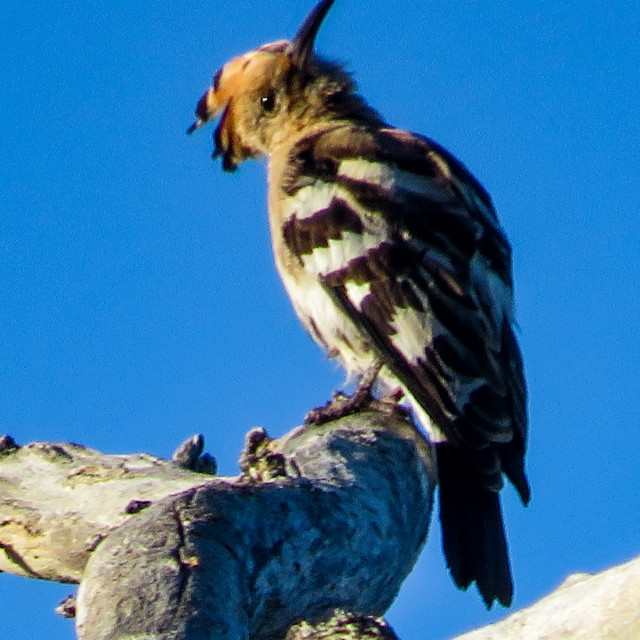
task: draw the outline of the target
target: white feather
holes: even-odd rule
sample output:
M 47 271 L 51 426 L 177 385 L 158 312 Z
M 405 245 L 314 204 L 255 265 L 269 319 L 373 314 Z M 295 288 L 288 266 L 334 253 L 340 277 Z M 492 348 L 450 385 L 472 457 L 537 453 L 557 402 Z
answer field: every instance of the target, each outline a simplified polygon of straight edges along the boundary
M 371 286 L 368 282 L 360 284 L 350 281 L 345 284 L 345 287 L 347 295 L 352 304 L 360 311 L 362 307 L 362 302 L 366 296 L 371 295 Z
M 435 336 L 442 334 L 442 329 L 438 326 L 430 312 L 419 311 L 411 307 L 405 308 L 396 308 L 391 323 L 396 332 L 390 336 L 390 340 L 396 349 L 402 354 L 406 361 L 415 364 L 420 357 L 424 360 L 425 346 L 431 342 Z
M 360 158 L 343 160 L 338 167 L 338 175 L 374 184 L 391 191 L 397 190 L 416 194 L 437 202 L 443 202 L 451 198 L 446 190 L 442 189 L 442 186 L 433 180 L 413 173 L 401 170 L 384 163 L 372 162 Z
M 366 254 L 368 250 L 377 248 L 381 241 L 379 236 L 368 233 L 356 233 L 348 231 L 342 234 L 340 238 L 329 240 L 327 247 L 319 247 L 314 249 L 311 254 L 306 254 L 302 256 L 305 269 L 319 275 L 325 275 L 345 267 L 353 260 Z

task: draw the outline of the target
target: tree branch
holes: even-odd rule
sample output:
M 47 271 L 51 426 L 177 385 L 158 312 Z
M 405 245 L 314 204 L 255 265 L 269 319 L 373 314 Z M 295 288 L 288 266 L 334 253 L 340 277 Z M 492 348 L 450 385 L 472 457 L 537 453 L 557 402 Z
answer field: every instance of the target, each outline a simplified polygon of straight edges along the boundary
M 298 428 L 280 440 L 270 440 L 260 428 L 249 433 L 241 461 L 242 475 L 223 479 L 185 469 L 212 470 L 214 463 L 197 436 L 182 444 L 171 462 L 146 455 L 108 456 L 76 445 L 36 443 L 19 448 L 9 437 L 0 438 L 0 570 L 30 577 L 80 583 L 77 602 L 60 605 L 64 615 L 75 615 L 80 640 L 190 640 L 198 638 L 269 640 L 398 640 L 381 616 L 389 606 L 418 555 L 427 533 L 436 476 L 431 448 L 406 420 L 375 413 L 362 413 L 319 427 Z M 594 576 L 577 574 L 537 603 L 496 624 L 462 635 L 456 640 L 630 640 L 640 637 L 640 562 L 639 558 Z
M 217 478 L 191 473 L 171 463 L 147 456 L 107 456 L 73 445 L 36 444 L 18 448 L 5 446 L 0 465 L 0 568 L 14 573 L 63 581 L 81 581 L 76 605 L 78 637 L 84 640 L 127 638 L 191 638 L 257 639 L 283 637 L 293 622 L 325 620 L 338 608 L 378 617 L 388 608 L 419 554 L 428 530 L 436 474 L 430 448 L 413 426 L 400 418 L 367 412 L 322 426 L 297 429 L 280 440 L 269 441 L 261 431 L 252 431 L 243 460 L 243 474 L 236 478 Z
M 457 640 L 547 640 L 551 639 L 574 640 L 633 640 L 640 637 L 640 556 L 634 560 L 594 575 L 586 574 L 575 574 L 566 579 L 560 587 L 533 605 L 515 613 L 503 621 L 460 636 Z

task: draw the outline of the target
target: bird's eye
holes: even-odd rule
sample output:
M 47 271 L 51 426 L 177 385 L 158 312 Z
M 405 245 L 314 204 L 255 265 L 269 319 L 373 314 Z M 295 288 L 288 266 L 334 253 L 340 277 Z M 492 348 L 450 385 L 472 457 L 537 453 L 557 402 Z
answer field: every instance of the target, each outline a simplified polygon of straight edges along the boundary
M 268 113 L 273 111 L 275 107 L 275 92 L 272 88 L 265 93 L 261 96 L 260 100 L 263 110 Z

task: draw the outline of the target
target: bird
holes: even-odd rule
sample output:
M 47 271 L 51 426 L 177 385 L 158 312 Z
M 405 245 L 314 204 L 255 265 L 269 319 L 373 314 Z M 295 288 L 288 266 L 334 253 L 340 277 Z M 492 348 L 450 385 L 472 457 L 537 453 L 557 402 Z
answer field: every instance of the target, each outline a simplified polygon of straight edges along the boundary
M 521 354 L 515 334 L 511 248 L 486 190 L 462 163 L 438 143 L 424 136 L 393 127 L 359 94 L 353 77 L 340 65 L 314 52 L 315 37 L 335 0 L 319 0 L 292 39 L 269 43 L 230 60 L 214 75 L 212 84 L 197 103 L 190 133 L 217 117 L 212 158 L 221 158 L 223 170 L 232 172 L 244 160 L 267 156 L 269 226 L 276 267 L 298 317 L 313 339 L 343 366 L 357 389 L 341 408 L 354 411 L 363 399 L 385 390 L 394 401 L 405 401 L 436 450 L 443 548 L 446 564 L 457 587 L 467 589 L 474 581 L 486 606 L 512 604 L 513 584 L 499 493 L 507 477 L 526 506 L 531 496 L 524 465 L 527 436 L 527 394 Z

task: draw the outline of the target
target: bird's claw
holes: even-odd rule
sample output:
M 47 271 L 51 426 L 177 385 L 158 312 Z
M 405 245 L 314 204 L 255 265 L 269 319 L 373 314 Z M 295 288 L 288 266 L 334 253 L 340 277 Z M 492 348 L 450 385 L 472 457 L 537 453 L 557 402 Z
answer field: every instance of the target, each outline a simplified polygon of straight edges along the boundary
M 398 404 L 398 399 L 395 394 L 378 400 L 372 396 L 369 389 L 357 389 L 353 395 L 349 396 L 341 392 L 335 392 L 331 401 L 308 412 L 305 416 L 304 425 L 320 425 L 334 420 L 363 411 L 376 411 L 389 416 L 397 416 L 405 419 L 409 414 L 406 408 Z

